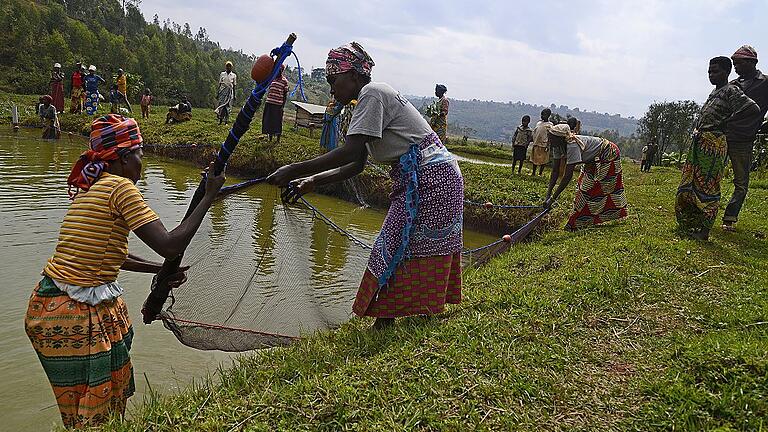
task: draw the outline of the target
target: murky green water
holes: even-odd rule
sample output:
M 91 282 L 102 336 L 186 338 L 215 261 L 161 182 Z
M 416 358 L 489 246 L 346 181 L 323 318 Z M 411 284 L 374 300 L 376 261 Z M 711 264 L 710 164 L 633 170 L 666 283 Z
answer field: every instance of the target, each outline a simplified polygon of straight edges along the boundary
M 0 317 L 0 374 L 3 390 L 0 394 L 0 430 L 47 430 L 60 423 L 52 391 L 23 329 L 23 317 L 31 290 L 40 278 L 40 272 L 53 250 L 61 221 L 69 204 L 65 181 L 73 162 L 85 147 L 85 141 L 75 137 L 53 142 L 37 140 L 37 130 L 13 136 L 9 131 L 1 131 L 0 136 L 0 271 L 3 281 L 0 290 L 6 308 Z M 213 243 L 225 243 L 232 237 L 251 239 L 249 248 L 238 242 L 237 252 L 246 268 L 253 259 L 279 261 L 288 255 L 304 259 L 297 274 L 318 281 L 327 291 L 320 303 L 327 307 L 328 315 L 320 318 L 337 321 L 348 316 L 351 304 L 347 303 L 359 280 L 360 274 L 349 275 L 347 263 L 363 261 L 368 253 L 330 230 L 323 224 L 314 220 L 303 235 L 307 240 L 307 250 L 280 245 L 279 216 L 282 206 L 277 203 L 278 189 L 263 185 L 216 204 L 199 233 Z M 140 310 L 151 280 L 150 275 L 122 272 L 118 280 L 124 288 L 136 335 L 131 353 L 138 387 L 131 403 L 139 403 L 147 390 L 147 382 L 156 392 L 169 393 L 185 387 L 193 380 L 214 371 L 219 364 L 232 362 L 230 355 L 219 351 L 200 351 L 184 346 L 159 323 L 147 326 L 142 324 Z M 188 165 L 154 158 L 150 154 L 145 159 L 145 173 L 138 185 L 148 203 L 159 215 L 169 229 L 176 226 L 185 211 L 199 179 L 199 169 Z M 323 196 L 314 195 L 307 198 L 325 213 L 355 234 L 369 241 L 375 236 L 383 219 L 382 213 Z M 147 258 L 160 260 L 158 256 L 132 235 L 130 242 L 130 252 Z M 466 247 L 475 247 L 492 241 L 488 236 L 465 232 Z M 262 327 L 286 318 L 286 313 L 272 314 L 261 314 Z M 188 258 L 193 262 L 205 256 L 206 250 L 190 250 Z M 249 217 L 248 228 L 234 227 L 229 222 Z M 270 266 L 270 261 L 260 261 L 265 268 Z M 269 254 L 259 253 L 263 248 L 269 248 Z

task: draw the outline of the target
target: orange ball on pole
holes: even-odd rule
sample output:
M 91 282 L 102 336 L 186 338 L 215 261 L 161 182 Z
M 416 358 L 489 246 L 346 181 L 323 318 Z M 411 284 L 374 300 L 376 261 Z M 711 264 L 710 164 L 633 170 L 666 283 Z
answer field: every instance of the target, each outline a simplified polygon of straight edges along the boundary
M 267 80 L 274 67 L 274 60 L 268 55 L 265 54 L 258 57 L 252 68 L 251 73 L 251 77 L 254 81 L 259 82 L 263 82 Z

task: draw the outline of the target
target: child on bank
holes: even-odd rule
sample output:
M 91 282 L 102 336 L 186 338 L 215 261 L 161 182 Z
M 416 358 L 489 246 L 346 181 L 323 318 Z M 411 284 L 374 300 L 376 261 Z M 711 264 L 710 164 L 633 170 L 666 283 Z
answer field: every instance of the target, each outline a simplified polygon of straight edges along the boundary
M 513 145 L 513 172 L 518 163 L 517 173 L 520 174 L 523 164 L 526 159 L 526 156 L 528 145 L 533 142 L 533 131 L 529 128 L 530 116 L 526 115 L 521 118 L 521 125 L 517 127 L 512 139 Z
M 141 107 L 142 117 L 148 119 L 149 117 L 151 104 L 153 98 L 150 89 L 146 88 L 140 102 Z

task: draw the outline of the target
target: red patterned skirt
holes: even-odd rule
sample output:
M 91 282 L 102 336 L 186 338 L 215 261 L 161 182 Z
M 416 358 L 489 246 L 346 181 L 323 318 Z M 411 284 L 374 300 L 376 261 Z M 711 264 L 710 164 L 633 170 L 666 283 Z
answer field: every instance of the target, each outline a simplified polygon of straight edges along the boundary
M 369 270 L 365 271 L 352 309 L 356 315 L 389 318 L 419 315 L 430 315 L 444 311 L 445 303 L 458 304 L 461 300 L 461 254 L 457 253 L 452 255 L 416 258 L 405 261 L 395 272 L 394 281 L 383 290 L 379 292 L 378 299 L 375 299 L 378 288 L 378 280 Z
M 627 214 L 627 202 L 623 184 L 619 147 L 615 144 L 606 140 L 600 155 L 595 162 L 584 164 L 577 182 L 576 194 L 574 199 L 573 210 L 567 222 L 566 229 L 574 230 L 615 220 L 626 218 Z

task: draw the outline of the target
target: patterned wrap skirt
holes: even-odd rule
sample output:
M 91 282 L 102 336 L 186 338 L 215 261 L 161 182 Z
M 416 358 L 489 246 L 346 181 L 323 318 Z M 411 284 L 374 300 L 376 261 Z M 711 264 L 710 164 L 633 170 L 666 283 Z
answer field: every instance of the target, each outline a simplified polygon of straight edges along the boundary
M 445 143 L 447 138 L 447 130 L 448 126 L 447 121 L 447 115 L 439 114 L 430 119 L 430 125 L 434 132 L 435 132 L 442 143 Z
M 718 133 L 704 132 L 695 136 L 683 167 L 681 182 L 676 195 L 675 212 L 679 228 L 686 233 L 698 232 L 702 230 L 709 230 L 714 224 L 719 207 L 721 195 L 720 185 L 727 164 L 727 143 L 726 136 Z
M 100 101 L 100 97 L 97 91 L 93 92 L 86 90 L 85 97 L 84 105 L 87 115 L 96 115 Z
M 82 88 L 78 87 L 74 87 L 71 92 L 70 113 L 80 113 L 82 110 L 83 102 L 83 98 L 84 92 Z
M 625 218 L 627 214 L 627 202 L 622 179 L 622 168 L 619 149 L 617 145 L 604 139 L 601 152 L 594 162 L 583 164 L 578 180 L 572 212 L 567 222 L 566 229 L 574 230 Z
M 433 132 L 416 145 L 393 166 L 390 175 L 393 181 L 393 190 L 390 196 L 391 204 L 381 230 L 375 242 L 353 306 L 353 312 L 359 316 L 390 318 L 424 314 L 428 315 L 443 312 L 446 303 L 457 304 L 461 301 L 461 253 L 463 242 L 462 231 L 464 199 L 463 179 L 457 163 Z
M 25 329 L 52 386 L 64 425 L 68 427 L 82 427 L 96 425 L 107 420 L 112 413 L 124 414 L 127 399 L 135 392 L 133 370 L 129 355 L 133 334 L 127 308 L 121 297 L 92 306 L 73 300 L 46 276 L 38 283 L 31 296 L 25 319 Z

